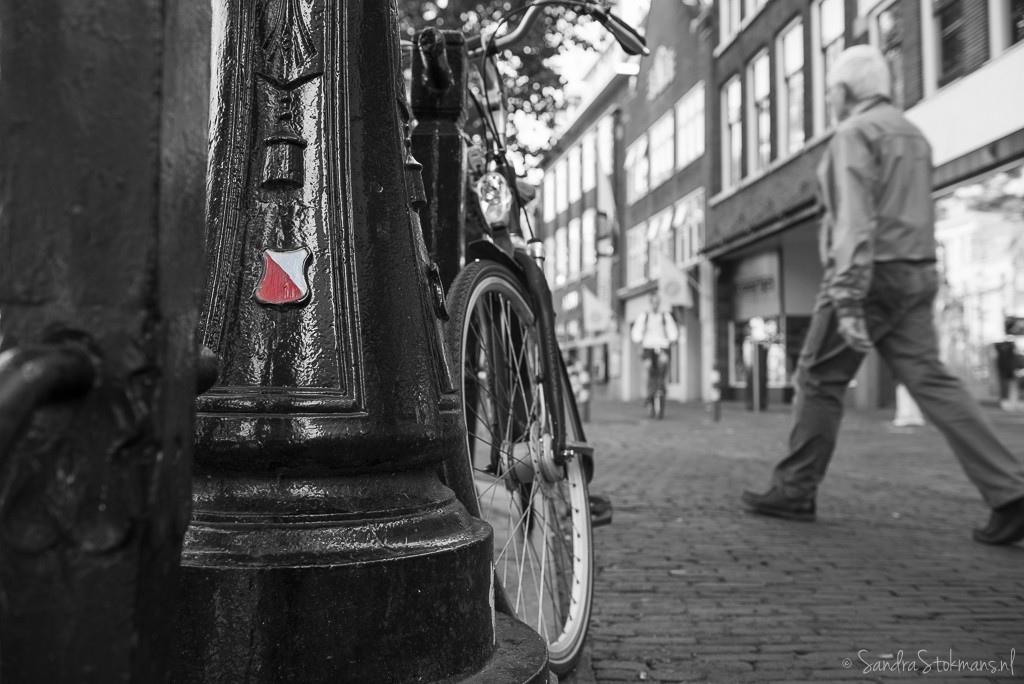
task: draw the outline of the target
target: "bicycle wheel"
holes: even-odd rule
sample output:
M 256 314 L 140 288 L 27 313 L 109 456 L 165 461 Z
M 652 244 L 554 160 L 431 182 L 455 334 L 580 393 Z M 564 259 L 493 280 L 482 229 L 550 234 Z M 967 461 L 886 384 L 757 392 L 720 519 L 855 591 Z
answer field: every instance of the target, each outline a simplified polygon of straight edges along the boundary
M 558 465 L 554 451 L 552 430 L 544 383 L 560 381 L 558 369 L 545 369 L 537 319 L 528 296 L 515 273 L 502 264 L 480 260 L 467 266 L 453 283 L 449 300 L 450 319 L 446 327 L 446 342 L 461 373 L 462 396 L 467 428 L 467 459 L 460 466 L 472 468 L 472 482 L 481 517 L 494 528 L 494 562 L 499 606 L 505 596 L 510 612 L 539 632 L 548 642 L 550 667 L 558 674 L 572 670 L 580 657 L 589 621 L 592 591 L 592 551 L 588 491 L 582 459 L 575 456 Z

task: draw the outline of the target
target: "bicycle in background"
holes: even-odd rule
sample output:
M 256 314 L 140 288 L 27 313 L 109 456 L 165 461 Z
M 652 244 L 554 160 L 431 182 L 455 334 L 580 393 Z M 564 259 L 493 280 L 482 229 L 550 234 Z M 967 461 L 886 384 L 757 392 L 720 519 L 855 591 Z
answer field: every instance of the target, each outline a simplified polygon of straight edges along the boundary
M 661 420 L 664 416 L 665 401 L 667 392 L 666 381 L 670 356 L 667 347 L 657 349 L 644 349 L 644 363 L 647 370 L 647 380 L 648 392 L 646 402 L 650 417 Z
M 581 654 L 590 619 L 593 579 L 591 503 L 587 487 L 593 473 L 593 448 L 588 444 L 555 334 L 555 313 L 543 269 L 543 242 L 535 238 L 523 211 L 531 189 L 519 181 L 506 153 L 506 99 L 495 62 L 498 55 L 522 42 L 546 6 L 568 7 L 595 18 L 608 29 L 628 54 L 647 54 L 643 38 L 597 2 L 541 0 L 507 14 L 491 34 L 466 39 L 461 33 L 426 29 L 415 35 L 412 58 L 412 107 L 417 119 L 431 124 L 423 134 L 423 156 L 430 158 L 424 170 L 429 215 L 423 225 L 444 283 L 451 273 L 445 341 L 454 366 L 467 428 L 466 452 L 444 464 L 444 479 L 471 513 L 488 521 L 494 530 L 495 608 L 514 615 L 538 631 L 548 642 L 550 668 L 560 674 L 573 670 Z M 467 151 L 463 144 L 466 111 L 450 111 L 460 101 L 472 108 L 483 122 L 483 136 Z M 522 16 L 515 29 L 499 37 L 495 34 L 506 22 Z M 458 128 L 459 144 L 453 145 L 451 131 L 444 132 L 445 121 Z

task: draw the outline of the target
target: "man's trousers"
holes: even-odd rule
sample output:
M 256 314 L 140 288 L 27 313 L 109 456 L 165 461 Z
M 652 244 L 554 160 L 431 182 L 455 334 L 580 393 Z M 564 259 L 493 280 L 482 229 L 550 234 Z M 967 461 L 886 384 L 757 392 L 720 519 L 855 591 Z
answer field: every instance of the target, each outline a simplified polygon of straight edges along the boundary
M 1024 496 L 1024 467 L 996 436 L 979 406 L 958 378 L 951 375 L 939 358 L 933 311 L 938 279 L 934 263 L 876 262 L 864 310 L 867 327 L 876 350 L 888 364 L 897 380 L 905 385 L 929 422 L 941 431 L 969 478 L 980 491 L 987 504 L 994 508 Z M 795 373 L 796 393 L 788 456 L 776 466 L 772 480 L 791 498 L 814 497 L 834 452 L 842 416 L 844 394 L 865 356 L 848 347 L 838 331 L 836 310 L 822 286 Z

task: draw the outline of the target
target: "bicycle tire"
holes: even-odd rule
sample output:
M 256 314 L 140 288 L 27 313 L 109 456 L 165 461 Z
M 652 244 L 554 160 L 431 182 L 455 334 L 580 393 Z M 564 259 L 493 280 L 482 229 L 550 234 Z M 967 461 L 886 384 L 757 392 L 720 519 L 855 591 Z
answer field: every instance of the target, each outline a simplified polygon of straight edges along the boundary
M 548 643 L 550 668 L 560 675 L 574 669 L 581 655 L 589 624 L 593 583 L 593 551 L 586 475 L 582 458 L 573 457 L 560 466 L 555 463 L 552 444 L 565 441 L 554 438 L 544 388 L 545 382 L 561 382 L 559 370 L 545 364 L 539 318 L 517 273 L 504 264 L 485 260 L 469 264 L 453 282 L 448 301 L 450 319 L 445 327 L 446 343 L 460 377 L 456 378 L 467 426 L 466 457 L 446 462 L 446 480 L 466 481 L 466 467 L 472 471 L 473 491 L 459 496 L 475 496 L 480 516 L 494 528 L 494 558 L 496 594 L 505 596 L 512 614 L 539 632 Z M 572 428 L 573 436 L 582 438 L 582 431 Z

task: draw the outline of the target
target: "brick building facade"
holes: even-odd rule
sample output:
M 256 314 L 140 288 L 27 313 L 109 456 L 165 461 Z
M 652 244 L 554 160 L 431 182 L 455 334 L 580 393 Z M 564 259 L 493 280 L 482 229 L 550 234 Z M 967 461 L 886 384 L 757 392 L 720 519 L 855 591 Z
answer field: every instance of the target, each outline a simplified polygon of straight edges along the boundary
M 629 97 L 631 74 L 636 72 L 636 61 L 615 48 L 607 50 L 588 72 L 582 97 L 556 145 L 545 154 L 544 173 L 535 222 L 538 237 L 545 242 L 545 268 L 555 304 L 557 336 L 567 361 L 582 363 L 588 368 L 594 392 L 599 396 L 608 393 L 616 383 L 621 352 L 621 339 L 614 293 L 619 284 L 616 245 L 620 215 L 622 179 L 622 105 Z
M 994 344 L 1006 338 L 1005 326 L 1024 316 L 1024 75 L 1024 0 L 719 0 L 712 2 L 653 0 L 645 27 L 651 56 L 641 61 L 638 75 L 615 96 L 620 138 L 616 138 L 617 234 L 606 243 L 614 286 L 609 299 L 619 318 L 610 348 L 622 354 L 606 366 L 623 399 L 639 396 L 639 371 L 627 328 L 659 281 L 661 264 L 666 258 L 687 271 L 694 305 L 674 310 L 683 333 L 672 371 L 672 395 L 679 399 L 709 398 L 712 369 L 718 368 L 726 400 L 748 396 L 755 347 L 772 403 L 791 399 L 791 378 L 822 274 L 817 245 L 819 214 L 814 172 L 832 130 L 824 96 L 827 67 L 845 47 L 870 41 L 884 52 L 893 72 L 893 99 L 932 141 L 940 265 L 945 281 L 937 316 L 945 358 L 980 399 L 996 399 L 1007 390 L 995 378 Z M 887 405 L 895 389 L 887 368 L 870 356 L 849 398 L 860 406 Z M 685 131 L 698 92 L 703 96 L 704 145 L 692 156 Z M 699 229 L 679 230 L 696 206 L 703 206 Z M 547 168 L 554 171 L 561 153 L 556 149 Z M 571 135 L 558 145 L 562 151 L 574 143 Z M 752 331 L 764 340 L 760 346 L 751 342 Z M 1024 334 L 1015 338 L 1024 353 Z
M 645 27 L 651 55 L 641 61 L 634 94 L 624 107 L 624 205 L 621 250 L 622 285 L 616 293 L 622 305 L 622 318 L 626 332 L 648 305 L 649 296 L 669 277 L 682 278 L 685 293 L 672 301 L 661 291 L 663 307 L 670 308 L 679 328 L 679 341 L 673 345 L 668 378 L 668 397 L 680 400 L 699 400 L 708 381 L 706 361 L 713 337 L 708 334 L 712 318 L 711 277 L 701 253 L 704 245 L 707 189 L 706 130 L 708 51 L 700 32 L 690 30 L 699 10 L 682 2 L 653 1 Z M 621 395 L 625 400 L 644 396 L 646 381 L 642 371 L 640 348 L 625 337 L 623 347 Z
M 1019 186 L 1024 110 L 1019 88 L 1007 87 L 1024 72 L 1021 3 L 1014 0 L 722 0 L 709 11 L 705 21 L 713 37 L 709 103 L 710 197 L 706 253 L 718 268 L 716 355 L 731 397 L 745 393 L 752 359 L 751 321 L 766 328 L 764 367 L 771 401 L 789 399 L 792 375 L 821 275 L 816 243 L 818 216 L 814 172 L 831 130 L 824 99 L 824 79 L 829 63 L 844 47 L 869 41 L 884 50 L 894 75 L 894 99 L 934 143 L 938 208 L 958 204 L 945 196 L 1005 192 L 995 204 L 1015 206 L 1024 194 Z M 992 284 L 994 302 L 988 304 L 986 330 L 952 331 L 951 314 L 939 319 L 947 358 L 981 398 L 991 398 L 991 344 L 998 341 L 995 320 L 1021 313 L 1024 297 L 1020 282 L 1024 261 L 1004 258 L 1000 265 L 1004 283 Z M 884 405 L 891 399 L 895 385 L 887 369 L 872 355 L 863 367 L 851 399 L 860 406 Z M 995 242 L 1013 252 L 1010 235 L 1024 233 L 1024 226 L 1001 218 L 987 228 L 977 219 L 961 242 Z M 958 250 L 952 285 L 965 283 L 978 260 Z M 962 313 L 958 325 L 977 329 L 977 321 Z M 986 180 L 993 172 L 1002 173 L 995 189 Z M 945 230 L 941 219 L 937 229 L 942 242 Z

